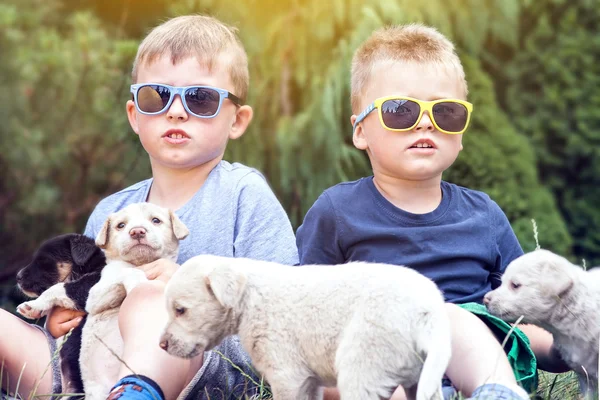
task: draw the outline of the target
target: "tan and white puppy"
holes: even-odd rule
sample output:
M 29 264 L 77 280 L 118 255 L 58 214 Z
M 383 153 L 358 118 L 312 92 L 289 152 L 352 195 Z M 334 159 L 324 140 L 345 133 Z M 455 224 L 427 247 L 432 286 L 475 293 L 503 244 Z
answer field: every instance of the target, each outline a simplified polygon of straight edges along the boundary
M 112 386 L 116 382 L 120 362 L 114 355 L 121 355 L 123 345 L 118 326 L 118 316 L 119 308 L 126 295 L 138 284 L 146 280 L 144 271 L 134 268 L 162 258 L 176 262 L 180 243 L 189 233 L 188 229 L 171 210 L 148 203 L 134 203 L 108 217 L 96 238 L 96 243 L 105 253 L 107 264 L 102 270 L 100 281 L 90 289 L 86 304 L 87 320 L 82 332 L 82 340 L 80 356 L 81 375 L 87 400 L 106 399 Z M 63 283 L 53 286 L 36 299 L 19 305 L 23 314 L 42 315 L 55 305 L 59 305 L 69 307 L 69 299 L 64 292 Z
M 592 395 L 598 391 L 598 377 L 600 318 L 600 269 L 586 271 L 582 268 L 573 264 L 566 259 L 547 250 L 536 250 L 519 257 L 510 263 L 502 277 L 502 285 L 485 295 L 484 302 L 491 313 L 512 323 L 523 315 L 523 322 L 540 326 L 554 335 L 554 349 L 562 358 L 579 376 L 583 392 Z
M 364 400 L 388 398 L 399 385 L 403 386 L 410 398 L 421 400 L 442 399 L 441 381 L 450 358 L 451 346 L 449 321 L 441 292 L 432 281 L 415 271 L 404 267 L 380 264 L 352 263 L 336 266 L 309 266 L 295 267 L 247 259 L 202 255 L 191 258 L 178 269 L 167 285 L 165 292 L 169 318 L 160 342 L 161 347 L 174 356 L 189 358 L 218 345 L 226 336 L 238 334 L 256 369 L 262 373 L 271 386 L 275 400 L 319 399 L 322 395 L 319 387 L 337 385 L 344 400 Z

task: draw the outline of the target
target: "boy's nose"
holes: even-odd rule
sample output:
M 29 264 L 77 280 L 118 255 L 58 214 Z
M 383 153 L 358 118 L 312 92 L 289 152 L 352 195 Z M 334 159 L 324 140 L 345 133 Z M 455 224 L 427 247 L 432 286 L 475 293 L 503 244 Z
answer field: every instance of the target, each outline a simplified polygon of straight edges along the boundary
M 180 96 L 176 95 L 172 103 L 167 111 L 167 118 L 172 119 L 185 120 L 188 116 L 186 111 L 184 107 Z
M 431 131 L 435 129 L 435 127 L 432 122 L 428 112 L 424 112 L 420 120 L 415 129 L 418 131 L 422 131 L 423 130 L 427 131 Z

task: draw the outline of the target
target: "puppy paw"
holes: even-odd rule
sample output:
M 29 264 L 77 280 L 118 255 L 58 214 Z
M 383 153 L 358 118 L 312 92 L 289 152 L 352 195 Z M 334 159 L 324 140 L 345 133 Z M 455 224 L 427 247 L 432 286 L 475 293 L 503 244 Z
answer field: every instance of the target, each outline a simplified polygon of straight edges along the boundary
M 17 312 L 23 316 L 29 319 L 38 319 L 44 316 L 46 310 L 37 307 L 36 301 L 30 301 L 20 304 L 17 308 Z
M 148 281 L 144 272 L 140 270 L 130 269 L 124 277 L 123 280 L 123 284 L 128 295 L 138 284 Z
M 95 287 L 91 290 L 87 300 L 85 308 L 89 315 L 94 315 L 119 307 L 125 298 L 127 293 L 123 284 L 121 282 L 104 287 Z

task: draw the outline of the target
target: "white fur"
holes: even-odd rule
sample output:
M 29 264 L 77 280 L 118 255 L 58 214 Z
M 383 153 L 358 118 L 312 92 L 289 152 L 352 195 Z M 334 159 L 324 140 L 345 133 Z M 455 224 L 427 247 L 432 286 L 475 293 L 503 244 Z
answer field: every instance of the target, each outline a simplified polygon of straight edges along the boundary
M 520 257 L 509 264 L 502 278 L 502 285 L 485 296 L 484 301 L 492 314 L 511 322 L 516 321 L 520 316 L 524 316 L 523 322 L 537 325 L 552 333 L 554 338 L 554 349 L 571 368 L 578 373 L 583 391 L 591 395 L 598 390 L 598 375 L 600 324 L 600 270 L 585 271 L 564 258 L 546 250 L 536 250 Z
M 402 384 L 410 397 L 421 400 L 442 399 L 441 380 L 450 358 L 451 347 L 449 322 L 442 295 L 433 282 L 415 271 L 404 267 L 379 264 L 353 263 L 337 266 L 313 266 L 291 267 L 278 264 L 247 259 L 203 255 L 192 258 L 182 265 L 168 283 L 165 291 L 169 320 L 161 339 L 161 346 L 173 355 L 188 358 L 217 346 L 227 335 L 238 334 L 255 367 L 263 374 L 271 386 L 275 400 L 320 399 L 320 387 L 337 385 L 344 400 L 363 400 L 389 398 L 396 388 Z
M 47 314 L 49 310 L 56 306 L 74 309 L 76 308 L 75 303 L 66 295 L 64 283 L 60 283 L 52 286 L 46 290 L 38 297 L 34 300 L 21 303 L 17 308 L 17 312 L 29 319 L 37 319 L 41 318 Z
M 86 400 L 105 400 L 111 388 L 116 382 L 121 361 L 116 357 L 122 354 L 123 344 L 118 325 L 119 308 L 126 295 L 137 285 L 146 280 L 145 272 L 134 268 L 164 257 L 176 262 L 179 246 L 178 241 L 188 236 L 188 231 L 184 224 L 169 210 L 149 203 L 136 203 L 110 215 L 106 221 L 96 239 L 96 244 L 103 249 L 107 258 L 107 264 L 102 271 L 100 281 L 91 288 L 86 303 L 87 319 L 82 332 L 82 342 L 80 356 L 80 365 Z M 65 295 L 64 284 L 60 283 L 48 289 L 37 299 L 21 304 L 18 309 L 21 314 L 28 316 L 45 315 L 51 307 L 58 305 L 74 308 L 73 302 Z M 144 232 L 143 236 L 134 237 L 133 232 L 141 230 Z

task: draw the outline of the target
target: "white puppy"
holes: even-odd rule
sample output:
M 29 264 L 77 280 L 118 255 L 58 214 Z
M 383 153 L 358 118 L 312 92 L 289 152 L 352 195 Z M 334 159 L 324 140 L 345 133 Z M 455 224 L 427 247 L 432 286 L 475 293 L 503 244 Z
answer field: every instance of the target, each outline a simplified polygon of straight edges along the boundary
M 305 400 L 321 398 L 320 386 L 338 386 L 343 400 L 363 400 L 388 398 L 399 385 L 403 386 L 410 398 L 422 400 L 442 399 L 441 381 L 450 358 L 451 346 L 449 321 L 441 293 L 432 281 L 415 271 L 404 267 L 379 264 L 353 263 L 336 266 L 312 266 L 293 267 L 255 260 L 202 255 L 186 261 L 172 277 L 165 290 L 169 319 L 159 344 L 172 355 L 189 358 L 216 346 L 228 335 L 238 334 L 255 367 L 262 373 L 271 386 L 275 400 Z
M 82 340 L 80 358 L 81 375 L 87 400 L 106 399 L 112 386 L 116 383 L 120 362 L 114 355 L 121 355 L 123 345 L 118 326 L 118 316 L 119 308 L 126 295 L 138 284 L 146 280 L 144 272 L 135 268 L 161 258 L 177 261 L 179 241 L 190 233 L 187 228 L 171 210 L 148 203 L 136 203 L 128 206 L 108 217 L 96 238 L 96 244 L 105 251 L 107 264 L 102 270 L 100 280 L 90 289 L 86 304 L 87 318 L 82 331 Z M 19 305 L 19 313 L 35 317 L 46 314 L 49 309 L 56 305 L 75 308 L 65 291 L 63 282 L 51 287 L 36 299 Z
M 599 341 L 600 331 L 600 270 L 585 271 L 564 258 L 546 250 L 537 250 L 523 255 L 509 264 L 502 278 L 502 283 L 500 287 L 486 294 L 484 302 L 491 313 L 512 323 L 523 315 L 523 322 L 537 325 L 552 333 L 554 338 L 554 349 L 571 368 L 578 373 L 583 391 L 589 394 L 597 392 L 598 386 Z

